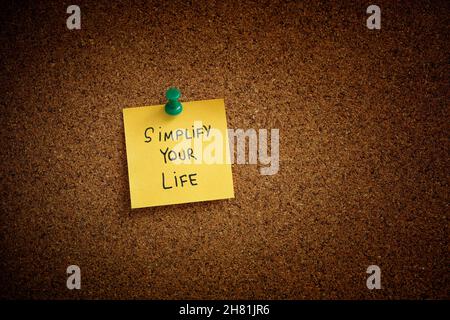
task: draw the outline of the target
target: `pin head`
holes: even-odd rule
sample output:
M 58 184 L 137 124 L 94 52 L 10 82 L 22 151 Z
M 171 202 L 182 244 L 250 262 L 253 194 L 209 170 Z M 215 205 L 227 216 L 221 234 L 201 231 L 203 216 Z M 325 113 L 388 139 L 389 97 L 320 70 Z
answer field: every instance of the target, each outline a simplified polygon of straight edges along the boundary
M 165 104 L 165 112 L 171 115 L 176 115 L 182 112 L 182 104 L 177 100 L 180 98 L 181 94 L 180 90 L 174 87 L 168 89 L 166 93 L 166 97 L 169 101 Z
M 180 98 L 181 94 L 180 90 L 178 88 L 172 87 L 166 91 L 166 98 L 169 100 L 178 100 Z

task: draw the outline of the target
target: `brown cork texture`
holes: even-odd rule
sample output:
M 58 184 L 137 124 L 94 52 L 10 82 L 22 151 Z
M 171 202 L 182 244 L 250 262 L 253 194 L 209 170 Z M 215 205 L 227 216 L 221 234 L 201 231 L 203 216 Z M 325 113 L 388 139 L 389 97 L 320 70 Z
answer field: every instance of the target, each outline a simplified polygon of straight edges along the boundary
M 448 249 L 449 229 L 449 26 L 450 6 L 448 1 L 375 1 L 381 9 L 381 30 L 369 30 L 366 25 L 368 1 L 202 1 L 145 1 L 70 1 L 1 1 L 1 116 L 0 297 L 43 299 L 379 299 L 449 299 Z M 260 165 L 232 165 L 236 199 L 130 210 L 122 108 L 165 103 L 164 91 L 172 85 L 181 88 L 183 101 L 224 98 L 229 128 L 280 129 L 280 167 L 277 175 L 261 176 Z M 78 264 L 82 274 L 81 290 L 66 289 L 66 267 Z M 81 6 L 81 30 L 66 29 L 67 9 L 72 3 Z M 366 269 L 370 265 L 380 266 L 382 290 L 368 290 Z

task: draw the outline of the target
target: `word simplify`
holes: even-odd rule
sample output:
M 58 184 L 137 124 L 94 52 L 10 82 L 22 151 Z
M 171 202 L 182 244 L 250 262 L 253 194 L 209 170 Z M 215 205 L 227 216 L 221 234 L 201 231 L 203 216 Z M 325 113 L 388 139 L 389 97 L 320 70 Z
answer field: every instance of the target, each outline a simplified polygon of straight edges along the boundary
M 208 139 L 211 129 L 211 125 L 204 125 L 198 126 L 192 125 L 192 128 L 188 128 L 178 129 L 167 131 L 162 131 L 160 126 L 156 133 L 158 142 L 164 142 L 170 140 L 174 141 L 185 140 L 190 140 L 195 138 L 199 138 L 204 136 Z M 144 135 L 146 144 L 153 141 L 152 136 L 155 132 L 155 127 L 149 127 L 145 129 Z

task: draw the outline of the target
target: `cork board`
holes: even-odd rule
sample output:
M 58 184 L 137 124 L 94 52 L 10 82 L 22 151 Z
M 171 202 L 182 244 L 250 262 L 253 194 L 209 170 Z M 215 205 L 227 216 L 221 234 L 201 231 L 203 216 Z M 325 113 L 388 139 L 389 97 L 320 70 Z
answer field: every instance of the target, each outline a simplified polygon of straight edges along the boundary
M 1 4 L 1 164 L 1 257 L 1 298 L 66 299 L 94 298 L 193 299 L 315 299 L 449 298 L 448 254 L 449 82 L 449 2 L 441 1 L 403 4 L 377 0 L 382 10 L 382 30 L 367 30 L 367 1 L 316 2 L 178 1 L 114 3 L 107 1 L 80 1 L 82 30 L 68 31 L 66 25 L 68 3 L 9 2 Z M 164 104 L 164 92 L 170 85 L 181 88 L 184 101 L 225 98 L 228 128 L 280 128 L 280 171 L 272 176 L 261 176 L 258 165 L 232 165 L 236 199 L 130 210 L 122 113 L 123 107 Z M 382 269 L 382 290 L 366 289 L 366 267 L 377 264 Z M 66 267 L 73 264 L 81 266 L 82 290 L 66 289 Z

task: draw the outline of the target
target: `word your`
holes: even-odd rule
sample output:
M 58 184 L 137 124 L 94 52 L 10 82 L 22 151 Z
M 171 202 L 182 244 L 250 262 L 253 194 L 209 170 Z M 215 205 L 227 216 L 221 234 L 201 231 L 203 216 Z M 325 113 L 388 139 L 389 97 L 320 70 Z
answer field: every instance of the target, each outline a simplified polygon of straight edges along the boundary
M 70 5 L 69 7 L 68 5 L 66 12 L 71 15 L 67 18 L 66 23 L 67 28 L 70 30 L 75 30 L 73 29 L 80 30 L 81 28 L 81 11 L 79 6 L 75 5 Z
M 381 10 L 379 6 L 375 5 L 371 5 L 367 8 L 366 13 L 368 14 L 372 14 L 367 20 L 366 22 L 367 28 L 371 30 L 376 29 L 381 29 Z
M 185 151 L 184 149 L 180 151 L 169 150 L 168 146 L 166 149 L 160 149 L 160 151 L 163 155 L 164 159 L 164 163 L 167 163 L 167 160 L 171 161 L 180 160 L 184 160 L 197 159 L 194 155 L 194 150 L 191 148 L 187 148 Z
M 79 266 L 75 265 L 71 265 L 67 267 L 66 272 L 70 275 L 67 280 L 66 285 L 69 290 L 77 289 L 81 289 L 81 271 Z
M 377 289 L 381 289 L 381 271 L 379 266 L 376 265 L 372 265 L 367 268 L 366 274 L 367 273 L 371 275 L 367 278 L 366 285 L 369 290 Z

